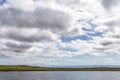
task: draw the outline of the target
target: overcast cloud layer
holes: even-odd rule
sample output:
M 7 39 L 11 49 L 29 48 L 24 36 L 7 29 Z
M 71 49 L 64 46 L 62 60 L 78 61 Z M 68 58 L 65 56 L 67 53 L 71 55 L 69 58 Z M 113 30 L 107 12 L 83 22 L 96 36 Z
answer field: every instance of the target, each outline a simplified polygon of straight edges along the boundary
M 120 0 L 89 0 L 91 1 L 85 0 L 0 0 L 0 59 L 9 60 L 7 59 L 19 60 L 15 62 L 15 64 L 19 63 L 21 64 L 25 61 L 20 61 L 22 60 L 28 60 L 27 64 L 38 63 L 42 65 L 47 65 L 42 63 L 44 63 L 44 62 L 48 63 L 53 62 L 53 64 L 47 64 L 50 65 L 58 65 L 57 60 L 62 58 L 63 59 L 70 58 L 74 60 L 73 58 L 87 54 L 95 56 L 99 56 L 120 55 L 120 13 Z M 106 58 L 106 61 L 111 61 L 115 62 L 113 58 L 111 59 Z M 120 64 L 118 59 L 115 64 Z M 62 63 L 60 64 L 64 64 L 66 63 Z

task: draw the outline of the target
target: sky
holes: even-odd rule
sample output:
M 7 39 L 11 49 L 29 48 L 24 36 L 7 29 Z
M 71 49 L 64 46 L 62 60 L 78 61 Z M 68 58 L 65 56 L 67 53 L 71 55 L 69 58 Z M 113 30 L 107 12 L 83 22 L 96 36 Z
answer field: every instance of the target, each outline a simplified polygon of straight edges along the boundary
M 91 65 L 120 65 L 120 10 L 120 0 L 0 0 L 0 65 L 26 65 L 49 66 L 70 66 Z

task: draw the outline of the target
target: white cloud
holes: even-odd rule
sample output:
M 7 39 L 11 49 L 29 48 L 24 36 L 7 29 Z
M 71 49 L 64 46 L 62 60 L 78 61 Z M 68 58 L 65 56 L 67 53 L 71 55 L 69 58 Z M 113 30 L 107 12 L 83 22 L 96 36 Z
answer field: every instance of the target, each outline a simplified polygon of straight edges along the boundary
M 14 0 L 8 0 L 1 6 L 0 7 L 0 50 L 1 56 L 21 58 L 30 58 L 35 57 L 33 58 L 50 57 L 56 57 L 60 58 L 67 57 L 72 57 L 87 54 L 85 53 L 99 56 L 100 55 L 119 54 L 120 48 L 120 18 L 119 12 L 120 13 L 119 7 L 120 9 L 119 1 L 117 0 L 105 0 L 89 0 L 91 1 L 85 0 L 18 0 L 20 1 Z M 88 40 L 74 39 L 71 41 L 66 43 L 61 41 L 59 37 L 69 37 L 73 38 L 76 36 L 81 36 L 83 35 L 88 36 L 92 39 Z M 103 34 L 101 36 L 97 34 L 99 32 Z M 94 34 L 95 35 L 89 35 L 90 33 Z M 87 29 L 86 32 L 83 28 Z

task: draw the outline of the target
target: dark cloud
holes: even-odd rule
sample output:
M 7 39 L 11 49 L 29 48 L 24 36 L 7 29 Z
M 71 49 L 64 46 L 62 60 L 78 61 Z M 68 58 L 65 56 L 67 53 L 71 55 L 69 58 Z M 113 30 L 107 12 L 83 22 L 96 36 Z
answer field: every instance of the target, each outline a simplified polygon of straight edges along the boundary
M 120 39 L 120 35 L 119 32 L 120 34 L 119 28 L 120 24 L 120 20 L 115 18 L 116 19 L 112 19 L 107 21 L 102 25 L 104 25 L 108 28 L 103 32 L 105 33 L 109 36 L 110 36 L 116 39 Z
M 69 13 L 64 13 L 66 12 L 58 10 L 54 10 L 47 8 L 39 8 L 34 11 L 29 12 L 18 9 L 13 8 L 9 8 L 7 9 L 1 9 L 0 12 L 0 23 L 1 27 L 0 25 L 1 32 L 0 36 L 2 36 L 2 38 L 6 38 L 20 41 L 31 42 L 38 41 L 36 42 L 43 40 L 49 40 L 54 38 L 58 36 L 55 35 L 61 35 L 65 33 L 67 34 L 68 29 L 74 26 L 71 26 L 71 17 Z M 38 29 L 32 33 L 31 34 L 32 30 L 33 29 Z M 2 27 L 3 28 L 7 29 L 4 31 L 2 31 Z
M 25 43 L 21 43 L 19 44 L 11 42 L 7 42 L 5 45 L 8 47 L 13 48 L 26 49 L 30 48 L 30 45 L 29 45 Z
M 115 43 L 108 41 L 105 42 L 103 42 L 100 44 L 104 46 L 108 46 Z
M 23 32 L 25 31 L 22 32 L 22 30 L 17 30 L 16 28 L 16 31 L 10 31 L 3 35 L 7 35 L 4 37 L 8 37 L 7 38 L 19 41 L 28 42 L 38 42 L 44 40 L 48 40 L 52 39 L 52 34 L 51 36 L 48 32 L 47 34 L 47 30 L 46 32 L 37 31 L 33 33 L 29 34 L 29 31 L 27 35 L 27 31 Z
M 120 34 L 116 35 L 115 35 L 112 37 L 119 39 L 120 39 Z M 120 44 L 120 43 L 119 42 L 119 44 Z
M 119 4 L 120 1 L 118 0 L 103 0 L 101 1 L 102 5 L 106 8 L 104 9 L 110 9 L 115 6 Z
M 69 29 L 66 27 L 68 27 L 71 25 L 69 24 L 71 19 L 70 18 L 69 14 L 65 14 L 64 12 L 55 10 L 47 9 L 41 9 L 43 8 L 37 9 L 33 12 L 26 12 L 18 9 L 10 8 L 5 10 L 0 10 L 0 21 L 2 26 L 9 26 L 13 27 L 26 28 L 24 27 L 31 28 L 47 29 L 53 30 L 51 31 L 56 31 L 57 29 L 57 31 Z
M 114 51 L 111 51 L 111 49 L 107 47 L 103 46 L 105 47 L 98 48 L 100 47 L 96 48 L 94 48 L 93 47 L 94 51 L 92 51 L 92 53 L 96 53 L 100 55 L 106 55 L 114 53 Z
M 20 52 L 18 53 L 22 52 L 26 52 L 24 51 L 28 49 L 31 48 L 31 45 L 24 43 L 17 43 L 11 42 L 7 42 L 6 44 L 5 42 L 6 50 L 8 50 L 14 52 Z
M 115 26 L 120 26 L 120 20 L 118 19 L 114 19 L 116 20 L 111 20 L 105 23 L 104 24 L 104 25 L 109 26 L 112 28 L 117 27 Z

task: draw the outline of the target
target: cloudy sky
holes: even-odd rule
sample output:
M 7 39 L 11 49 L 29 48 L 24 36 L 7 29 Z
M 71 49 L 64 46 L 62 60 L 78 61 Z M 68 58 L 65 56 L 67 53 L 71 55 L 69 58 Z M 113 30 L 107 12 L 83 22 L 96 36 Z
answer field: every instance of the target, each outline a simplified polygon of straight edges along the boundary
M 14 65 L 12 64 L 18 65 L 23 64 L 27 65 L 50 66 L 68 66 L 91 65 L 120 65 L 120 10 L 120 0 L 65 0 L 0 0 L 0 65 Z

